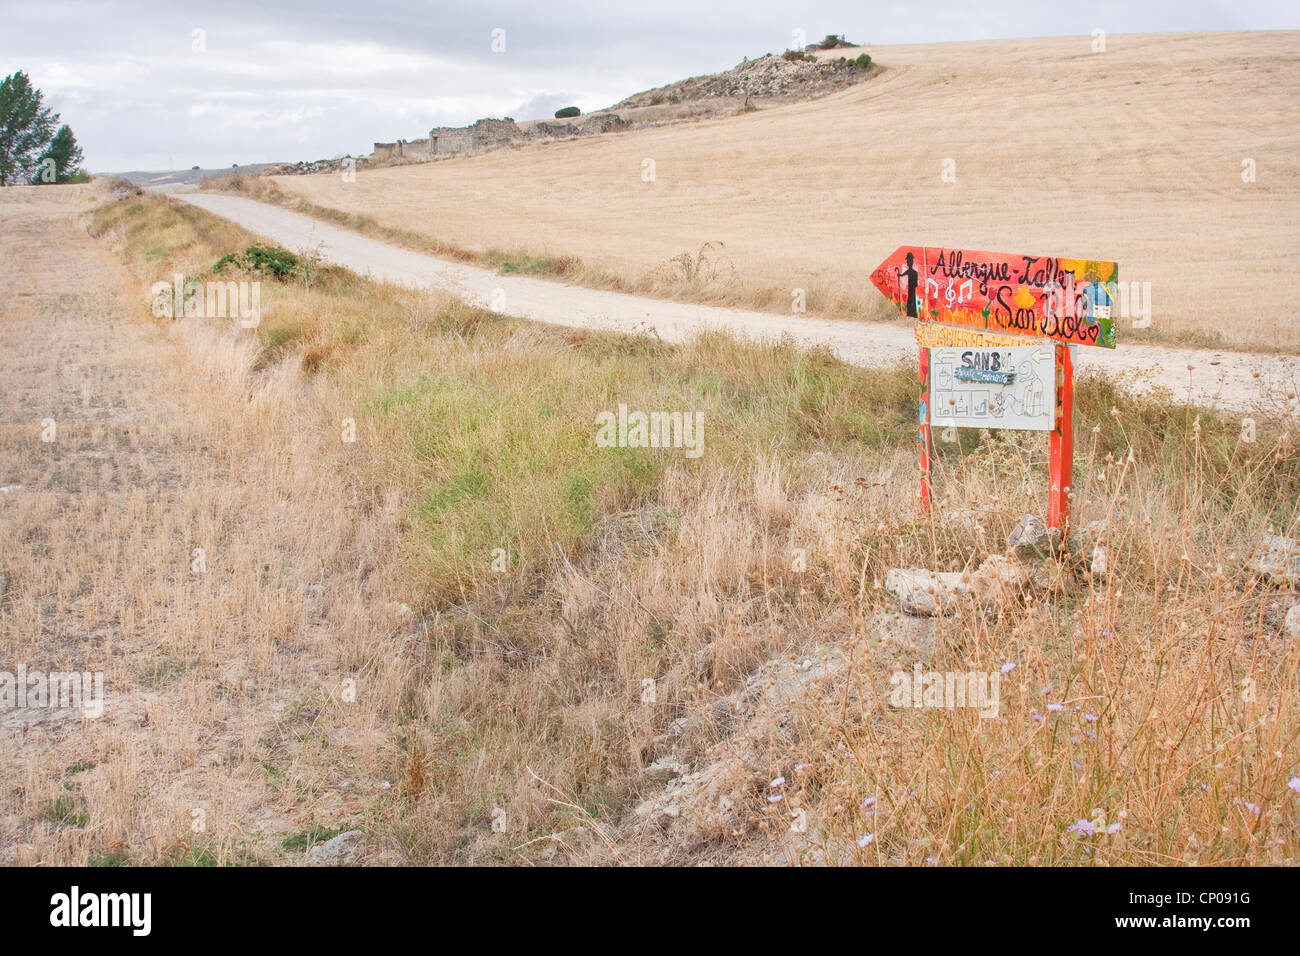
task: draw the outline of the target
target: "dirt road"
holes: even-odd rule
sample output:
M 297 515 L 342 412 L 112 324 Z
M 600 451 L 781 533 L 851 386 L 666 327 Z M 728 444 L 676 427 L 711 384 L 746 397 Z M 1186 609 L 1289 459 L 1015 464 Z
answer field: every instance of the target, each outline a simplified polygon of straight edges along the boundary
M 865 367 L 916 354 L 912 330 L 902 325 L 836 321 L 675 302 L 595 290 L 529 277 L 504 275 L 397 248 L 281 208 L 240 197 L 219 194 L 189 193 L 176 196 L 228 219 L 293 251 L 316 250 L 325 260 L 380 279 L 414 288 L 439 287 L 453 290 L 467 300 L 509 314 L 551 324 L 634 333 L 652 329 L 667 341 L 679 341 L 709 327 L 758 338 L 790 337 L 803 346 L 827 346 L 846 361 Z M 1235 409 L 1296 410 L 1300 373 L 1300 356 L 1276 356 L 1122 344 L 1117 350 L 1080 349 L 1079 368 L 1099 368 L 1141 387 L 1163 386 L 1176 396 Z

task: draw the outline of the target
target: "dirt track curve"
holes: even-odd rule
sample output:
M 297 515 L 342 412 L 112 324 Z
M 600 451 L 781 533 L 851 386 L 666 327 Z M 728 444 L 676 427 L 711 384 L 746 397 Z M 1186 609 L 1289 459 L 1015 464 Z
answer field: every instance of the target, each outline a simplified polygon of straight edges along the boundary
M 912 329 L 901 325 L 827 320 L 676 302 L 584 288 L 536 278 L 505 275 L 394 247 L 288 210 L 241 197 L 206 193 L 181 193 L 176 197 L 230 220 L 293 251 L 314 250 L 326 261 L 381 280 L 414 288 L 450 289 L 470 302 L 507 314 L 551 324 L 632 333 L 653 330 L 666 341 L 681 341 L 704 329 L 724 329 L 761 340 L 789 336 L 802 346 L 827 346 L 845 361 L 866 367 L 916 354 Z M 1081 349 L 1076 363 L 1082 369 L 1096 367 L 1129 378 L 1139 387 L 1166 386 L 1175 396 L 1227 408 L 1248 409 L 1257 406 L 1295 412 L 1300 381 L 1300 357 L 1122 344 L 1117 350 Z

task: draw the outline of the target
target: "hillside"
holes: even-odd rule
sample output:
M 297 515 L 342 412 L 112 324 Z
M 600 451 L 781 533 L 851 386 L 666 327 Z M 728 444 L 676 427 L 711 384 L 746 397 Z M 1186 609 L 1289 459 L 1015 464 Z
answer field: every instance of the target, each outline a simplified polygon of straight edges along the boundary
M 577 278 L 645 292 L 789 312 L 793 288 L 805 289 L 810 314 L 882 318 L 887 312 L 865 275 L 900 243 L 926 243 L 1116 259 L 1126 281 L 1150 282 L 1151 326 L 1144 331 L 1121 325 L 1121 342 L 1145 337 L 1268 350 L 1292 347 L 1300 226 L 1300 130 L 1291 119 L 1300 94 L 1300 33 L 1261 32 L 1108 36 L 1107 52 L 1093 53 L 1089 37 L 864 48 L 884 70 L 869 81 L 820 98 L 701 122 L 540 145 L 451 161 L 363 172 L 354 183 L 335 175 L 279 177 L 276 184 L 291 196 L 469 250 L 502 249 L 578 257 L 584 266 Z M 713 270 L 683 269 L 706 245 L 721 266 Z M 1212 275 L 1220 286 L 1268 294 L 1226 294 L 1209 288 Z M 647 159 L 653 160 L 654 180 L 642 181 Z
M 729 115 L 737 111 L 809 99 L 843 88 L 875 75 L 869 56 L 817 56 L 789 51 L 783 55 L 767 54 L 752 60 L 747 57 L 730 70 L 690 78 L 633 95 L 608 108 L 591 111 L 577 117 L 518 121 L 510 117 L 502 119 L 484 118 L 466 127 L 435 127 L 416 139 L 375 143 L 371 155 L 349 159 L 348 168 L 366 169 L 443 160 L 506 148 L 588 136 L 656 128 L 672 124 Z M 303 175 L 338 172 L 344 168 L 344 158 L 274 164 L 265 171 L 271 175 Z

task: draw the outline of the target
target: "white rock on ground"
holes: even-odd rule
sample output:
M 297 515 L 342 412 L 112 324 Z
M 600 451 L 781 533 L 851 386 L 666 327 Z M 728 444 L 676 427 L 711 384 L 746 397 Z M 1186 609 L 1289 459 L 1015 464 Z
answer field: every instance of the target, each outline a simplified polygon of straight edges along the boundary
M 1300 603 L 1290 608 L 1286 616 L 1284 627 L 1286 636 L 1291 639 L 1300 639 Z
M 971 601 L 985 608 L 994 608 L 1017 598 L 1031 581 L 1031 569 L 1000 555 L 991 555 L 973 572 L 935 572 L 924 569 L 889 569 L 885 579 L 885 588 L 898 599 L 904 613 L 916 616 L 935 616 L 954 612 L 964 603 Z
M 884 585 L 886 590 L 897 598 L 904 613 L 915 616 L 931 617 L 956 610 L 965 596 L 969 593 L 969 585 L 963 581 L 962 573 L 948 572 L 935 572 L 924 569 L 890 569 L 886 575 Z
M 1294 585 L 1300 582 L 1300 543 L 1295 539 L 1266 533 L 1261 536 L 1249 565 L 1249 570 L 1272 582 L 1287 585 Z
M 367 847 L 365 833 L 360 830 L 350 830 L 310 849 L 309 865 L 315 867 L 335 867 L 354 866 L 360 864 L 366 855 Z

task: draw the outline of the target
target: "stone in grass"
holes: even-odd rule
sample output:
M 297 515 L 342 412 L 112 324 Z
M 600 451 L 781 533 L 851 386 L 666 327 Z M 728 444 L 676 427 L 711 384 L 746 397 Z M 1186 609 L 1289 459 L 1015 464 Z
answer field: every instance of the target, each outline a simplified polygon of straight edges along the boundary
M 1013 563 L 1001 555 L 990 555 L 974 572 L 936 572 L 925 569 L 889 569 L 884 584 L 886 589 L 897 598 L 904 614 L 925 617 L 938 616 L 955 612 L 964 604 L 972 603 L 986 610 L 994 610 L 1018 600 L 1032 584 L 1032 574 L 1025 566 Z
M 1008 537 L 1008 550 L 1021 560 L 1030 561 L 1051 557 L 1055 552 L 1059 534 L 1058 530 L 1048 528 L 1043 520 L 1031 514 L 1025 514 L 1019 520 Z
M 1295 539 L 1266 533 L 1261 536 L 1249 565 L 1250 571 L 1273 583 L 1294 586 L 1300 582 L 1300 543 Z
M 663 784 L 674 778 L 679 777 L 689 772 L 689 768 L 670 755 L 659 759 L 645 768 L 644 775 L 649 782 Z
M 1287 638 L 1295 640 L 1300 638 L 1300 604 L 1291 607 L 1286 615 L 1284 627 Z
M 360 830 L 352 830 L 341 834 L 323 843 L 312 847 L 309 854 L 309 865 L 313 867 L 342 867 L 359 865 L 366 855 L 367 847 L 365 833 Z
M 908 616 L 931 617 L 955 611 L 970 590 L 968 582 L 963 580 L 963 574 L 954 572 L 934 572 L 927 569 L 913 568 L 909 569 L 891 569 L 887 571 L 884 584 L 886 590 L 898 599 L 902 612 Z

